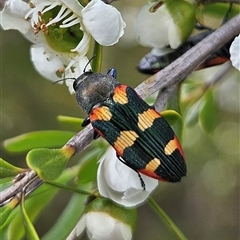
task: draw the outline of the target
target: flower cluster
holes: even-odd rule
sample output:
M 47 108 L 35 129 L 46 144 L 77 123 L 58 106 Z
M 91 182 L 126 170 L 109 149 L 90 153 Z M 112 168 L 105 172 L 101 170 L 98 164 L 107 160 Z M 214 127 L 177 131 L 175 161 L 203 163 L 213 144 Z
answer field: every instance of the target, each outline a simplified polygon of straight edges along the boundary
M 77 227 L 76 236 L 80 236 L 85 229 L 90 240 L 103 240 L 120 239 L 118 240 L 124 239 L 128 240 L 132 239 L 132 234 L 134 229 L 136 225 L 137 215 L 135 207 L 131 209 L 118 205 L 107 199 L 94 199 L 87 207 L 85 213 L 78 223 Z
M 31 57 L 35 67 L 38 72 L 51 81 L 56 81 L 62 78 L 63 74 L 65 78 L 76 78 L 82 73 L 83 69 L 88 61 L 86 54 L 89 49 L 91 39 L 94 38 L 96 42 L 104 46 L 109 46 L 118 42 L 119 38 L 123 35 L 126 24 L 122 19 L 120 12 L 114 7 L 99 0 L 93 0 L 84 7 L 78 0 L 66 0 L 60 1 L 50 0 L 44 1 L 38 0 L 34 0 L 29 3 L 19 0 L 12 0 L 5 3 L 4 9 L 0 14 L 0 21 L 1 25 L 4 30 L 15 29 L 19 31 L 34 44 L 31 48 Z M 70 86 L 72 93 L 72 82 L 66 85 Z

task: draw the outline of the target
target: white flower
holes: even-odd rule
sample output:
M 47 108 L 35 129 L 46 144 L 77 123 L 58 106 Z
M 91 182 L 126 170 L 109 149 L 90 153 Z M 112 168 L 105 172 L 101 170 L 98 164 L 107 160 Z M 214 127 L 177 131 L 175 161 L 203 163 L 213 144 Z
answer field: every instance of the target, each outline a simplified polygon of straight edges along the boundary
M 127 209 L 121 206 L 117 205 L 111 201 L 106 199 L 98 198 L 91 202 L 87 207 L 86 212 L 82 217 L 77 225 L 76 235 L 79 236 L 83 231 L 86 228 L 89 239 L 94 240 L 121 240 L 123 239 L 128 240 L 132 239 L 132 233 L 134 229 L 136 224 L 136 220 L 137 216 L 136 209 Z
M 29 21 L 26 21 L 24 17 L 30 9 L 28 5 L 26 2 L 19 0 L 10 0 L 5 3 L 5 6 L 2 12 L 0 12 L 0 21 L 1 25 L 4 30 L 14 29 L 19 31 L 23 33 L 23 34 L 27 33 L 30 29 L 31 27 Z
M 114 44 L 118 42 L 119 38 L 123 35 L 124 31 L 123 30 L 127 24 L 122 20 L 121 15 L 116 9 L 110 5 L 104 3 L 100 0 L 93 0 L 82 10 L 83 24 L 86 29 L 93 37 L 98 43 L 105 46 L 109 46 Z
M 230 51 L 230 59 L 232 63 L 233 66 L 240 71 L 240 33 L 234 40 L 231 45 L 230 48 L 229 53 Z
M 60 54 L 56 55 L 50 50 L 40 44 L 36 44 L 38 45 L 33 45 L 31 48 L 31 58 L 34 64 L 36 70 L 42 75 L 46 77 L 50 80 L 54 82 L 60 80 L 58 79 L 62 79 L 60 70 L 63 68 L 62 73 L 64 73 L 64 78 L 66 78 L 65 82 L 69 89 L 70 93 L 75 93 L 74 89 L 73 88 L 73 81 L 75 81 L 71 78 L 76 78 L 82 74 L 85 67 L 88 62 L 88 58 L 85 56 L 77 56 L 75 60 L 73 57 L 72 62 L 66 55 L 62 55 Z M 64 66 L 68 66 L 65 69 Z M 59 74 L 57 74 L 57 71 L 59 71 Z M 63 84 L 63 81 L 59 82 Z M 87 70 L 89 69 L 88 67 Z
M 98 189 L 101 195 L 105 197 L 109 198 L 118 203 L 127 207 L 135 206 L 140 204 L 145 201 L 151 192 L 155 189 L 158 184 L 158 180 L 142 175 L 141 176 L 145 184 L 145 190 L 143 190 L 140 179 L 138 175 L 135 171 L 128 167 L 119 160 L 116 156 L 115 150 L 110 146 L 104 155 L 100 160 L 100 163 L 98 169 L 97 177 Z
M 170 45 L 171 48 L 175 49 L 181 45 L 188 37 L 191 33 L 195 23 L 194 18 L 194 6 L 185 1 L 179 0 L 177 1 L 166 1 L 164 4 L 160 1 L 155 1 L 149 2 L 142 7 L 138 13 L 135 22 L 135 28 L 137 40 L 141 45 L 153 48 L 162 48 L 166 46 Z M 153 8 L 156 9 L 153 11 L 149 11 Z
M 32 60 L 37 70 L 45 77 L 53 81 L 68 77 L 75 78 L 79 76 L 87 61 L 85 56 L 89 49 L 92 36 L 100 45 L 109 46 L 115 44 L 123 34 L 126 25 L 117 9 L 107 4 L 100 0 L 93 0 L 84 7 L 76 0 L 64 0 L 60 1 L 50 0 L 43 1 L 39 0 L 32 0 L 29 4 L 20 0 L 11 0 L 6 3 L 4 8 L 0 15 L 0 22 L 3 30 L 14 29 L 18 30 L 35 45 L 32 46 L 31 52 Z
M 132 239 L 132 232 L 130 227 L 107 214 L 102 212 L 89 212 L 86 216 L 86 220 L 87 234 L 90 239 L 101 240 L 105 240 L 110 239 L 108 240 L 117 239 L 121 240 L 124 239 Z

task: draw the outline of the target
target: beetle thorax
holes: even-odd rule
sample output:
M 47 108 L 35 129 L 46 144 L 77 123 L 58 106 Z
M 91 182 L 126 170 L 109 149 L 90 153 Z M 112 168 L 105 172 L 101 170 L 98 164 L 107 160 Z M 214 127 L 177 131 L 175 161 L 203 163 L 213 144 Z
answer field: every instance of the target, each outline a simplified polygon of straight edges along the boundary
M 115 87 L 119 84 L 116 79 L 107 74 L 98 73 L 94 74 L 94 73 L 83 79 L 83 81 L 79 78 L 75 81 L 81 81 L 80 83 L 74 84 L 77 86 L 76 91 L 76 97 L 78 104 L 82 107 L 84 111 L 88 114 L 95 105 L 105 102 L 113 91 Z

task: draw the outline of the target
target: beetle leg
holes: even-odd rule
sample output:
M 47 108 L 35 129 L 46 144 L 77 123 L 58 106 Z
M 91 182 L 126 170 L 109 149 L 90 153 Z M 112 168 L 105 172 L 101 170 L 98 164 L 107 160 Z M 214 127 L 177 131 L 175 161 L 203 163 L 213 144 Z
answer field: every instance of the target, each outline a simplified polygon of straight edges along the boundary
M 82 123 L 82 127 L 84 127 L 90 124 L 91 122 L 90 123 L 90 118 L 88 115 L 87 119 L 86 117 Z M 100 137 L 100 136 L 97 131 L 94 130 L 93 140 L 94 139 L 96 139 Z
M 131 167 L 132 166 L 128 164 L 121 158 L 123 157 L 120 157 L 117 153 L 117 158 L 124 164 L 129 167 L 137 173 L 140 180 L 141 185 L 144 191 L 145 189 L 146 191 L 145 184 L 145 183 L 140 174 L 137 170 Z
M 90 118 L 88 115 L 88 117 L 83 120 L 85 121 L 83 121 L 81 126 L 84 127 L 90 124 Z
M 96 139 L 100 137 L 100 136 L 97 131 L 94 130 L 93 140 L 94 139 Z

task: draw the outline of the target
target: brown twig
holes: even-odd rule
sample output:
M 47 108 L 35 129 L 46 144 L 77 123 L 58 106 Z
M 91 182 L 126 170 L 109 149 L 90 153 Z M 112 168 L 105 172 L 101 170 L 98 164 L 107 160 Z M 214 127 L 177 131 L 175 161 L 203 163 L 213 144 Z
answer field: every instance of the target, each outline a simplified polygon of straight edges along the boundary
M 26 195 L 30 194 L 30 193 L 41 185 L 43 181 L 41 180 L 33 170 L 29 170 L 28 172 L 27 170 L 19 180 L 17 175 L 14 181 L 15 182 L 11 187 L 1 191 L 0 198 L 0 206 L 4 205 L 6 201 L 7 203 L 11 198 L 20 193 L 24 191 L 25 191 Z

